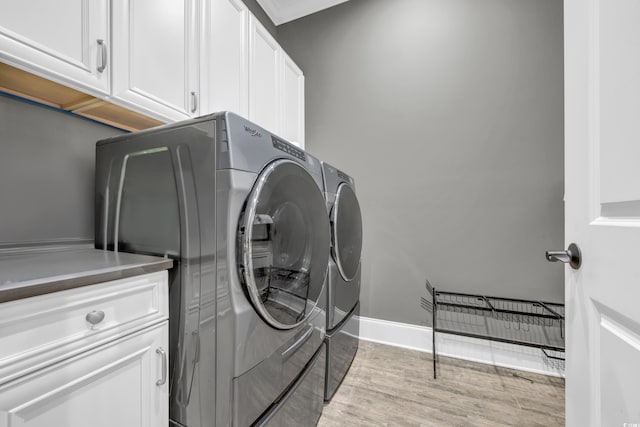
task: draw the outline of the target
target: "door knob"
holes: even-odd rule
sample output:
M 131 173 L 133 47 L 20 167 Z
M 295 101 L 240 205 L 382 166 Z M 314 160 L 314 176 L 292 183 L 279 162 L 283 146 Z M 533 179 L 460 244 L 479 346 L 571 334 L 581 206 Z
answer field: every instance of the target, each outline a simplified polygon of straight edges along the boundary
M 546 251 L 546 259 L 550 262 L 557 262 L 568 263 L 574 269 L 579 269 L 581 265 L 581 252 L 579 248 L 575 243 L 571 243 L 566 251 Z

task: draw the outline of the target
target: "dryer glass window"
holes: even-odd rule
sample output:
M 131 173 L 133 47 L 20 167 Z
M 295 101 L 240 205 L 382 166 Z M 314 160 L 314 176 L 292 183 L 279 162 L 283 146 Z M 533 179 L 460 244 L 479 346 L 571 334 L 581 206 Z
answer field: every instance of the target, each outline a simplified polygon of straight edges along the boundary
M 316 306 L 324 285 L 330 247 L 330 227 L 323 196 L 315 181 L 303 167 L 291 160 L 278 160 L 267 166 L 258 179 L 248 198 L 247 205 L 240 222 L 239 241 L 240 275 L 244 280 L 247 292 L 254 306 L 264 319 L 273 326 L 284 329 L 294 327 L 303 322 Z
M 362 244 L 362 224 L 360 207 L 356 195 L 350 185 L 343 183 L 338 188 L 336 199 L 332 212 L 333 232 L 333 254 L 340 273 L 345 281 L 351 281 L 356 276 L 360 263 Z

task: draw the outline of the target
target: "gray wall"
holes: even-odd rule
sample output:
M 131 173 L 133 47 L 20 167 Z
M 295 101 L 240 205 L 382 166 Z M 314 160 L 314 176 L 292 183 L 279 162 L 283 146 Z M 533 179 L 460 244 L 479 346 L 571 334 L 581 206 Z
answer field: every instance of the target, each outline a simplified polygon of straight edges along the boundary
M 93 240 L 94 207 L 94 170 L 95 142 L 100 139 L 124 133 L 118 130 L 57 111 L 0 95 L 0 202 L 0 247 L 42 241 L 81 240 L 86 239 Z
M 424 282 L 427 277 L 435 286 L 447 290 L 559 301 L 563 301 L 563 266 L 545 262 L 544 250 L 563 247 L 563 3 L 559 0 L 353 0 L 338 6 L 278 27 L 278 40 L 306 74 L 306 142 L 308 150 L 354 176 L 363 211 L 365 232 L 363 263 L 362 315 L 413 324 L 426 324 L 426 313 L 419 308 L 419 298 L 425 294 Z

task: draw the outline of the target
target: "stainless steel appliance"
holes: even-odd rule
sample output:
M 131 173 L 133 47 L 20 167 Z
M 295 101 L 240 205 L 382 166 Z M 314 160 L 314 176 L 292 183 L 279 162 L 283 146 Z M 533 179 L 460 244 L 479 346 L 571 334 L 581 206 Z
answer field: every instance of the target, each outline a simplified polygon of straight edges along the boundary
M 331 254 L 328 277 L 327 332 L 326 342 L 327 352 L 327 361 L 325 391 L 325 400 L 330 401 L 347 373 L 358 349 L 359 331 L 359 300 L 361 280 L 362 222 L 360 207 L 355 192 L 354 179 L 329 164 L 323 162 L 323 175 L 327 205 L 331 220 L 332 234 Z
M 171 424 L 175 426 L 314 426 L 322 411 L 325 362 L 325 282 L 330 246 L 330 227 L 325 205 L 321 164 L 317 159 L 254 124 L 230 113 L 221 113 L 106 140 L 97 143 L 96 178 L 96 248 L 167 256 L 173 258 L 176 266 L 170 273 Z

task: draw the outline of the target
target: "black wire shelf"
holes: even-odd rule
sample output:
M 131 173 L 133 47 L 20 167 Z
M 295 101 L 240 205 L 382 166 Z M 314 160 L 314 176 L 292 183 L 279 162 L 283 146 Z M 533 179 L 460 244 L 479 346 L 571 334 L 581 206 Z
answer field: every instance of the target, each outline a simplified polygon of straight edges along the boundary
M 530 347 L 539 348 L 545 364 L 555 369 L 564 369 L 565 310 L 563 304 L 540 301 L 508 298 L 436 290 L 427 280 L 426 288 L 432 300 L 421 298 L 421 307 L 432 313 L 433 335 L 432 339 L 433 353 L 433 367 L 434 379 L 437 378 L 437 358 L 436 333 L 441 333 L 462 336 Z

